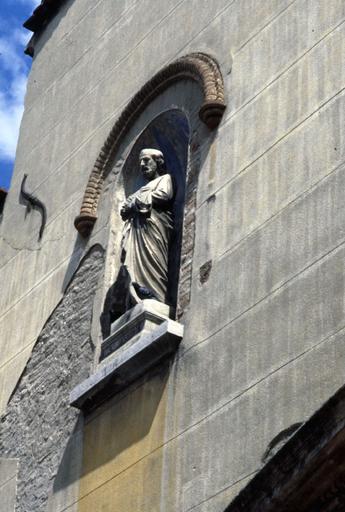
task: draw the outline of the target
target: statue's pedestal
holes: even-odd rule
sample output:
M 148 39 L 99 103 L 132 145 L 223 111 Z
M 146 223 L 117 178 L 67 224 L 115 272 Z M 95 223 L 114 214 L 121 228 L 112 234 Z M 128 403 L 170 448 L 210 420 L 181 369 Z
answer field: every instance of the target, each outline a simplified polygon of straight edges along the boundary
M 100 361 L 101 361 L 115 353 L 119 354 L 122 349 L 126 350 L 138 340 L 142 336 L 150 333 L 163 322 L 170 318 L 170 309 L 167 305 L 151 299 L 147 299 L 124 314 L 111 325 L 111 335 L 102 342 Z
M 103 341 L 101 348 L 100 364 L 98 370 L 86 380 L 73 389 L 70 395 L 70 404 L 80 409 L 88 409 L 94 407 L 121 390 L 168 356 L 175 352 L 183 336 L 183 325 L 169 318 L 169 306 L 148 298 L 127 312 L 111 325 L 111 335 Z

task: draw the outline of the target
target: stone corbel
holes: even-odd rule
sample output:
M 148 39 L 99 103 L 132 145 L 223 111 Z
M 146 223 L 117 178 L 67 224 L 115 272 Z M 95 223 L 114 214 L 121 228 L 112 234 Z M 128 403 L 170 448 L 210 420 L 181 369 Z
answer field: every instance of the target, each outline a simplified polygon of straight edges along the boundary
M 100 359 L 97 371 L 73 389 L 70 394 L 70 405 L 87 412 L 97 407 L 102 403 L 131 384 L 131 383 L 174 354 L 178 348 L 183 336 L 183 325 L 169 318 L 169 306 L 151 299 L 147 299 L 122 315 L 118 320 L 113 323 L 110 336 L 102 342 Z

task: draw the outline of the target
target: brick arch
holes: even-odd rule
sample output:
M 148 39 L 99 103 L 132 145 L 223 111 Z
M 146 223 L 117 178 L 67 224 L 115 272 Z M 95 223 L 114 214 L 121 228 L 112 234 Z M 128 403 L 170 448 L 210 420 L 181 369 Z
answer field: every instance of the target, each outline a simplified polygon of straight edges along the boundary
M 112 128 L 96 160 L 92 170 L 85 190 L 80 213 L 75 219 L 74 224 L 79 233 L 84 237 L 89 236 L 97 217 L 98 204 L 104 181 L 111 168 L 114 157 L 123 139 L 135 121 L 148 105 L 161 93 L 174 83 L 181 80 L 188 79 L 195 81 L 200 85 L 203 93 L 203 102 L 199 110 L 199 117 L 207 126 L 211 130 L 215 129 L 219 124 L 226 106 L 224 100 L 224 87 L 222 75 L 217 62 L 211 57 L 202 53 L 192 53 L 177 60 L 163 68 L 147 82 L 136 94 L 124 109 Z

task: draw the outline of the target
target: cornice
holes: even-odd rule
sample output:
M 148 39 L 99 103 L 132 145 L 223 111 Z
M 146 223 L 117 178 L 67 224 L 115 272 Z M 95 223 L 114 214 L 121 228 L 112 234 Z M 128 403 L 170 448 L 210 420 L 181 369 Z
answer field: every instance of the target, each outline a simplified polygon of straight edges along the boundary
M 36 7 L 32 15 L 22 24 L 25 28 L 33 32 L 36 32 L 42 29 L 55 15 L 62 4 L 64 0 L 42 0 L 40 4 Z

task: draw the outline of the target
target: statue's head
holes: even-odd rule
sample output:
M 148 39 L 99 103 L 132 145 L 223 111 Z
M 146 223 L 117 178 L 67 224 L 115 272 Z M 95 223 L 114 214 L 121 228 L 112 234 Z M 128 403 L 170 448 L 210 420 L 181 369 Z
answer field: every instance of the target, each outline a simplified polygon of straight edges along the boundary
M 150 181 L 156 178 L 165 171 L 165 167 L 164 162 L 164 158 L 162 152 L 156 149 L 144 149 L 140 152 L 139 159 L 140 169 L 145 179 Z

